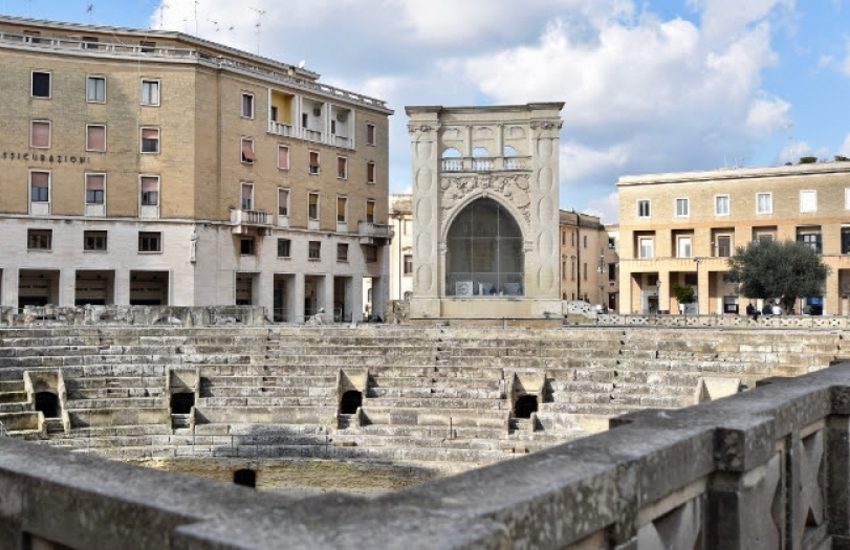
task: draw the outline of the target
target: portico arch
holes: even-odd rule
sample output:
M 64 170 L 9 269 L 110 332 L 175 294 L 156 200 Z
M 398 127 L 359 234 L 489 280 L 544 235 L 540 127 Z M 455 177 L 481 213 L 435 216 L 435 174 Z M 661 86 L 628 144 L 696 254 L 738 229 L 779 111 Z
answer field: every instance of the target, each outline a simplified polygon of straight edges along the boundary
M 448 230 L 446 236 L 446 255 L 445 288 L 447 296 L 469 297 L 524 296 L 524 265 L 523 234 L 517 221 L 504 205 L 491 198 L 485 197 L 473 200 L 457 213 Z

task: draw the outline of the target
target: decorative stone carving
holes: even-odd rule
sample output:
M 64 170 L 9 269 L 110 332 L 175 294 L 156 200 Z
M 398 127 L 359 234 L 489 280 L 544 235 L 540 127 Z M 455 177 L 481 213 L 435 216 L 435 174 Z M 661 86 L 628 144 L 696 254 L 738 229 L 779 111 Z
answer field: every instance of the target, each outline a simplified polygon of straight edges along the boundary
M 460 203 L 471 196 L 479 193 L 483 196 L 492 196 L 499 197 L 519 211 L 527 223 L 531 222 L 529 185 L 529 174 L 514 174 L 496 175 L 482 174 L 480 175 L 443 175 L 440 181 L 441 198 L 440 203 L 444 218 Z

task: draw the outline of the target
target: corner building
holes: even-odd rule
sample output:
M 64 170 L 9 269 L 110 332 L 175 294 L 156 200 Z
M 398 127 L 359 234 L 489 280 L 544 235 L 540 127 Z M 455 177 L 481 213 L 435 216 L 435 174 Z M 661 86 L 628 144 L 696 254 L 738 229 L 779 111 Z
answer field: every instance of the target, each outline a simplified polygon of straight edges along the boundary
M 0 141 L 0 306 L 110 304 L 191 306 L 237 304 L 264 305 L 271 320 L 297 322 L 324 309 L 327 320 L 359 320 L 363 308 L 361 290 L 364 278 L 372 279 L 377 307 L 383 308 L 388 280 L 388 116 L 393 112 L 380 100 L 322 84 L 313 72 L 179 33 L 102 27 L 0 17 L 0 115 L 4 128 Z
M 618 183 L 619 209 L 619 269 L 620 313 L 645 314 L 680 311 L 672 288 L 677 284 L 695 287 L 699 314 L 742 314 L 749 300 L 738 294 L 737 285 L 728 280 L 728 260 L 737 248 L 755 240 L 796 240 L 807 244 L 819 253 L 830 270 L 823 295 L 803 297 L 795 307 L 796 312 L 850 315 L 850 162 L 835 162 L 764 168 L 659 174 L 622 177 Z

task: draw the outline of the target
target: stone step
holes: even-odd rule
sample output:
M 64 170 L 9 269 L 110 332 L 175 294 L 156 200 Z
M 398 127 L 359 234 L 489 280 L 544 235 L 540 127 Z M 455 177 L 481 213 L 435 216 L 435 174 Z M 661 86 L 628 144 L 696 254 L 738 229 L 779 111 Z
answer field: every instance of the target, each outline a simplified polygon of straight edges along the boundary
M 39 431 L 38 425 L 39 413 L 32 410 L 30 411 L 4 412 L 0 412 L 0 422 L 8 433 L 14 435 L 14 432 L 27 431 Z
M 290 396 L 292 397 L 269 396 L 227 397 L 202 397 L 197 400 L 197 407 L 212 407 L 219 408 L 242 407 L 323 407 L 331 409 L 335 408 L 336 400 L 335 396 L 329 394 L 328 396 L 306 397 Z
M 490 410 L 468 409 L 441 410 L 436 408 L 420 409 L 405 409 L 394 407 L 364 405 L 362 410 L 371 424 L 435 426 L 450 426 L 503 427 L 507 431 L 508 410 Z

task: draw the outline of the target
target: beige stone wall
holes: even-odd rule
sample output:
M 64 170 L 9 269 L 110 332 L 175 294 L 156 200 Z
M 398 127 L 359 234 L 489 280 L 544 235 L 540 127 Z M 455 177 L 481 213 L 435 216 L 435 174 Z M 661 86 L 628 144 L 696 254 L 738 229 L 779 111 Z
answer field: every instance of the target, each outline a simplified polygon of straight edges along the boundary
M 727 259 L 719 256 L 717 235 L 731 235 L 733 247 L 746 246 L 759 231 L 772 232 L 777 240 L 796 239 L 798 228 L 820 226 L 824 262 L 832 269 L 826 285 L 824 310 L 826 314 L 848 314 L 850 305 L 838 285 L 840 271 L 850 269 L 850 256 L 841 251 L 841 228 L 850 224 L 850 205 L 846 199 L 850 181 L 850 163 L 823 163 L 774 168 L 653 175 L 621 178 L 618 184 L 620 207 L 620 241 L 618 250 L 621 260 L 620 288 L 624 289 L 621 313 L 643 312 L 646 304 L 641 292 L 647 289 L 647 277 L 659 276 L 661 283 L 660 309 L 676 311 L 677 305 L 671 296 L 672 285 L 685 279 L 686 273 L 698 279 L 699 313 L 723 313 L 723 298 L 735 296 L 735 286 L 723 280 L 728 268 Z M 637 243 L 640 236 L 652 237 L 654 241 L 654 258 L 637 259 Z M 677 257 L 676 240 L 677 235 L 692 235 L 692 253 L 690 258 Z M 811 212 L 802 212 L 800 191 L 813 190 L 817 196 L 816 209 Z M 757 213 L 756 197 L 757 193 L 771 193 L 773 209 L 768 213 Z M 715 198 L 719 195 L 728 195 L 730 208 L 727 215 L 715 214 Z M 687 217 L 676 216 L 676 198 L 689 198 L 690 211 Z M 638 217 L 637 202 L 649 199 L 651 212 L 648 218 Z M 747 305 L 744 298 L 738 300 L 740 311 Z
M 608 241 L 608 233 L 597 217 L 571 212 L 562 211 L 560 222 L 560 251 L 561 265 L 560 274 L 561 298 L 565 300 L 583 300 L 595 305 L 609 305 L 611 293 L 616 294 L 616 286 L 609 283 L 609 271 L 611 264 L 616 264 L 616 251 L 609 248 Z

